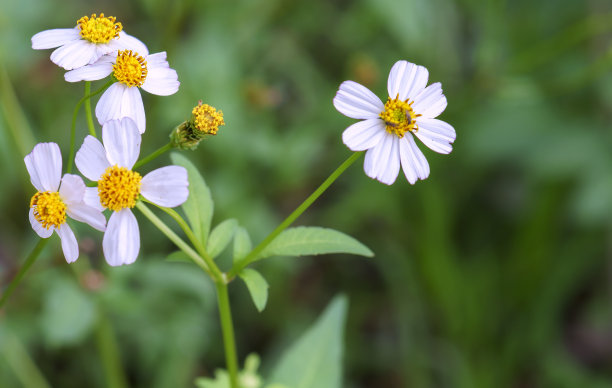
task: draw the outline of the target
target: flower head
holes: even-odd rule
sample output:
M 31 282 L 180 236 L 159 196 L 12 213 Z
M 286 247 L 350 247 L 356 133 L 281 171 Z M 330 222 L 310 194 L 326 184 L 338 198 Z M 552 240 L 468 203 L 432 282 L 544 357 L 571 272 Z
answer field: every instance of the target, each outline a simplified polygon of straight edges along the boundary
M 352 151 L 362 151 L 367 150 L 364 163 L 364 170 L 368 176 L 388 185 L 394 183 L 399 172 L 400 164 L 408 181 L 413 184 L 419 179 L 426 179 L 430 172 L 428 162 L 415 143 L 413 135 L 417 137 L 428 147 L 438 153 L 447 154 L 451 152 L 456 135 L 454 128 L 446 122 L 435 119 L 447 107 L 447 101 L 442 92 L 441 83 L 435 83 L 426 87 L 428 79 L 427 68 L 404 61 L 398 61 L 391 69 L 388 81 L 388 90 L 389 96 L 385 104 L 367 88 L 353 81 L 346 81 L 342 83 L 333 101 L 334 105 L 339 112 L 351 118 L 363 120 L 348 127 L 342 134 L 343 141 Z
M 101 231 L 105 230 L 106 220 L 101 211 L 87 205 L 84 201 L 86 189 L 84 182 L 79 176 L 68 174 L 61 177 L 62 160 L 59 146 L 54 143 L 39 143 L 34 148 L 24 159 L 32 183 L 38 191 L 31 197 L 29 217 L 33 229 L 41 238 L 49 238 L 54 230 L 60 237 L 63 251 L 67 262 L 72 263 L 78 258 L 78 245 L 74 233 L 66 222 L 67 216 L 79 221 L 84 222 Z
M 192 110 L 192 115 L 191 119 L 182 123 L 174 129 L 170 136 L 173 146 L 183 149 L 196 149 L 200 141 L 209 136 L 217 134 L 219 127 L 225 125 L 223 117 L 223 112 L 207 104 L 203 104 L 201 100 L 197 104 Z
M 110 120 L 128 117 L 135 121 L 140 133 L 145 133 L 146 121 L 143 102 L 139 90 L 141 88 L 153 94 L 164 96 L 171 95 L 177 92 L 180 84 L 176 71 L 170 68 L 166 58 L 166 51 L 149 55 L 147 50 L 144 46 L 141 51 L 125 50 L 115 52 L 101 58 L 95 63 L 67 72 L 65 78 L 67 82 L 90 81 L 99 80 L 112 74 L 117 81 L 110 86 L 102 95 L 95 109 L 96 116 L 100 124 L 103 125 Z
M 89 179 L 98 183 L 97 187 L 88 188 L 84 198 L 88 204 L 102 210 L 108 207 L 112 212 L 103 239 L 103 249 L 106 260 L 112 266 L 133 263 L 137 258 L 140 246 L 140 238 L 138 224 L 131 210 L 135 205 L 140 195 L 158 205 L 168 207 L 180 206 L 189 195 L 186 169 L 180 166 L 167 166 L 152 171 L 143 177 L 132 169 L 139 156 L 141 136 L 134 121 L 128 117 L 120 120 L 110 120 L 105 123 L 102 130 L 103 143 L 91 136 L 86 137 L 83 144 L 76 155 L 75 163 L 80 172 Z
M 76 23 L 76 27 L 65 29 L 55 29 L 43 31 L 33 36 L 31 40 L 33 49 L 42 49 L 57 48 L 51 55 L 51 61 L 67 70 L 75 69 L 95 62 L 102 56 L 118 50 L 132 49 L 138 51 L 146 48 L 142 42 L 124 32 L 122 24 L 116 21 L 115 17 L 105 17 L 102 12 L 99 17 L 95 14 L 80 18 Z

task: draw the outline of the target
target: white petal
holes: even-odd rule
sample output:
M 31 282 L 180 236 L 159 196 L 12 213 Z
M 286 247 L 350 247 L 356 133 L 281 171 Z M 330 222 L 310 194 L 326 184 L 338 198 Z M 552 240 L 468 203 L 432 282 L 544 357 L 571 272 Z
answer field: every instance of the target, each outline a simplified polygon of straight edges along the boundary
M 112 214 L 108 222 L 107 229 L 103 238 L 103 250 L 107 263 L 112 266 L 116 266 L 133 263 L 136 259 L 139 253 L 140 243 L 139 229 L 137 221 L 131 210 L 126 208 Z
M 348 127 L 342 134 L 342 140 L 347 147 L 353 151 L 361 151 L 369 149 L 376 146 L 379 143 L 386 131 L 384 122 L 378 118 L 374 119 L 370 119 L 358 122 Z
M 105 123 L 102 130 L 102 136 L 107 158 L 111 165 L 117 165 L 121 167 L 125 167 L 131 170 L 138 158 L 141 144 L 141 136 L 135 123 L 130 117 L 126 117 L 119 120 L 110 120 Z
M 407 133 L 399 142 L 399 149 L 401 164 L 402 168 L 407 179 L 412 185 L 419 179 L 423 180 L 429 176 L 430 171 L 428 163 L 425 157 L 416 144 L 413 137 L 410 133 Z
M 85 204 L 101 212 L 106 208 L 101 205 L 97 187 L 87 187 L 85 192 L 84 201 Z
M 121 118 L 121 106 L 124 94 L 128 88 L 127 86 L 119 82 L 115 82 L 103 93 L 96 106 L 95 111 L 96 116 L 100 125 L 104 125 L 108 120 Z
M 400 166 L 399 147 L 399 139 L 396 135 L 385 133 L 384 137 L 378 145 L 366 152 L 364 164 L 364 170 L 369 177 L 376 179 L 385 184 L 390 185 L 394 183 L 399 173 Z
M 29 214 L 29 219 L 32 227 L 35 232 L 42 238 L 46 238 L 50 237 L 53 232 L 53 228 L 44 228 L 40 222 L 36 220 L 33 213 L 35 209 L 31 208 L 30 207 Z
M 84 202 L 80 202 L 82 203 L 67 205 L 67 213 L 69 217 L 78 221 L 86 223 L 98 230 L 104 232 L 106 228 L 106 219 L 102 212 L 94 207 L 89 206 Z
M 33 186 L 39 191 L 50 191 L 54 192 L 58 191 L 61 179 L 62 159 L 59 147 L 56 143 L 38 143 L 33 149 L 24 159 L 25 164 L 30 176 Z
M 430 85 L 414 97 L 414 101 L 413 108 L 415 112 L 425 118 L 435 118 L 444 111 L 447 105 L 447 101 L 442 91 L 441 84 L 439 82 Z
M 439 153 L 446 154 L 450 153 L 452 150 L 451 144 L 455 141 L 456 135 L 454 128 L 446 122 L 436 119 L 431 119 L 419 118 L 416 120 L 418 129 L 414 134 L 428 147 L 434 151 Z
M 97 139 L 90 135 L 88 135 L 76 155 L 75 160 L 75 164 L 80 172 L 91 181 L 98 181 L 107 168 L 111 166 L 107 159 L 103 145 Z
M 120 117 L 129 117 L 134 120 L 141 134 L 145 132 L 146 122 L 145 113 L 141 95 L 138 87 L 128 87 L 124 92 L 121 103 Z
M 112 73 L 112 68 L 113 66 L 111 57 L 103 57 L 96 61 L 95 63 L 74 69 L 65 73 L 64 77 L 67 82 L 90 81 L 100 80 L 108 76 Z
M 128 34 L 123 31 L 120 31 L 118 39 L 113 40 L 108 44 L 112 46 L 113 50 L 131 50 L 135 52 L 144 57 L 148 56 L 148 50 L 145 44 L 138 39 Z
M 58 47 L 63 45 L 69 42 L 80 39 L 79 31 L 74 28 L 70 29 L 53 29 L 40 32 L 34 35 L 31 39 L 33 49 L 48 49 Z
M 97 59 L 96 48 L 94 43 L 79 39 L 68 43 L 54 50 L 50 57 L 51 61 L 67 70 L 70 70 L 84 66 L 90 63 L 93 59 Z
M 158 205 L 166 207 L 175 207 L 180 205 L 186 201 L 189 194 L 187 172 L 185 168 L 173 165 L 160 168 L 152 171 L 143 177 L 141 184 L 141 194 L 150 201 Z
M 63 252 L 67 262 L 71 263 L 77 260 L 79 253 L 78 244 L 75 236 L 72 230 L 67 223 L 65 223 L 59 227 L 55 229 L 61 240 L 61 244 Z
M 62 178 L 61 185 L 59 191 L 60 196 L 62 200 L 66 205 L 75 204 L 82 202 L 85 194 L 86 187 L 81 177 L 76 175 L 70 174 L 65 174 Z
M 166 60 L 166 52 L 153 54 L 147 57 L 147 65 L 148 73 L 144 83 L 141 88 L 146 91 L 153 94 L 164 96 L 172 95 L 178 91 L 180 83 L 178 80 L 178 76 L 175 70 L 170 68 L 168 63 Z
M 339 112 L 351 118 L 358 119 L 368 119 L 377 118 L 384 109 L 384 105 L 378 97 L 367 88 L 353 81 L 344 81 L 341 85 L 333 100 L 333 104 Z
M 389 95 L 392 99 L 397 97 L 401 100 L 412 99 L 425 88 L 428 78 L 428 70 L 424 67 L 405 61 L 399 61 L 395 63 L 390 72 L 388 80 L 388 89 Z

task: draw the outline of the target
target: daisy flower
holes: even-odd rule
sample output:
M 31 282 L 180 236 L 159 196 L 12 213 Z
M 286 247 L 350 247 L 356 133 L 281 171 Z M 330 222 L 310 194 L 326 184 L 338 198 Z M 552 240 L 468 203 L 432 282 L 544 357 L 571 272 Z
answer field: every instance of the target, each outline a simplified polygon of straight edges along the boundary
M 33 49 L 45 49 L 56 48 L 50 58 L 52 62 L 67 70 L 75 69 L 95 62 L 104 55 L 119 50 L 130 49 L 138 51 L 146 48 L 142 42 L 122 31 L 122 24 L 116 21 L 116 17 L 105 17 L 102 12 L 99 17 L 94 14 L 80 18 L 75 28 L 55 29 L 43 31 L 33 36 L 31 40 Z
M 398 61 L 391 69 L 388 80 L 388 98 L 385 104 L 367 88 L 353 81 L 346 81 L 342 83 L 333 101 L 335 108 L 341 113 L 351 118 L 364 120 L 350 126 L 343 132 L 342 139 L 349 149 L 356 151 L 366 151 L 364 169 L 368 176 L 388 185 L 395 182 L 401 166 L 408 181 L 413 184 L 419 179 L 426 179 L 430 172 L 428 162 L 416 144 L 413 135 L 435 152 L 446 154 L 450 153 L 456 136 L 454 128 L 447 123 L 434 118 L 444 111 L 447 105 L 440 83 L 434 83 L 426 87 L 428 79 L 428 69 L 405 61 Z
M 171 95 L 177 92 L 180 84 L 176 71 L 170 68 L 166 58 L 166 51 L 149 55 L 145 46 L 140 51 L 124 50 L 110 54 L 101 58 L 95 63 L 67 72 L 65 78 L 67 82 L 90 81 L 103 79 L 112 73 L 117 82 L 113 83 L 102 95 L 95 109 L 96 116 L 100 124 L 104 125 L 108 120 L 130 117 L 135 121 L 140 133 L 144 133 L 146 124 L 144 108 L 139 87 L 150 93 L 163 96 Z
M 111 266 L 115 266 L 133 263 L 137 258 L 140 246 L 140 240 L 138 223 L 131 209 L 136 205 L 139 195 L 158 205 L 166 207 L 175 207 L 180 205 L 189 197 L 187 171 L 182 166 L 167 166 L 152 171 L 143 177 L 137 172 L 131 170 L 139 156 L 141 136 L 133 120 L 129 118 L 118 120 L 111 120 L 105 123 L 102 130 L 102 143 L 92 136 L 87 136 L 75 157 L 75 163 L 80 172 L 89 179 L 98 183 L 98 187 L 87 188 L 85 200 L 90 206 L 96 206 L 99 210 L 108 209 L 112 211 L 103 239 L 103 249 L 106 260 Z
M 49 238 L 54 230 L 60 238 L 63 252 L 68 263 L 75 262 L 79 255 L 78 246 L 74 233 L 65 220 L 67 215 L 78 221 L 84 222 L 101 231 L 105 230 L 106 220 L 101 211 L 87 205 L 84 201 L 86 187 L 82 179 L 78 175 L 66 174 L 61 178 L 62 160 L 59 146 L 55 143 L 38 143 L 24 159 L 32 184 L 38 191 L 32 198 L 30 202 L 29 219 L 33 229 L 42 238 Z

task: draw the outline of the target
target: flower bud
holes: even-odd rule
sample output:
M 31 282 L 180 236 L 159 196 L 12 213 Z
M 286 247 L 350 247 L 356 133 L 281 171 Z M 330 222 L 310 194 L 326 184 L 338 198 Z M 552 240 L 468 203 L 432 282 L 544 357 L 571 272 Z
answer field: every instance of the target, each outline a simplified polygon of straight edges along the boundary
M 174 129 L 170 135 L 173 147 L 183 149 L 188 149 L 192 150 L 196 149 L 200 141 L 209 136 L 216 135 L 219 127 L 225 124 L 223 118 L 223 112 L 207 104 L 202 104 L 201 99 L 197 106 L 193 108 L 191 119 L 182 123 Z

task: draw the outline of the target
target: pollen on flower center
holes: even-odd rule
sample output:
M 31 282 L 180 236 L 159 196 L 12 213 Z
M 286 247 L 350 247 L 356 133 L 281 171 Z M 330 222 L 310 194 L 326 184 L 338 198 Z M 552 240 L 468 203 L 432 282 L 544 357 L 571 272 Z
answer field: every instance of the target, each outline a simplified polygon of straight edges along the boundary
M 118 211 L 125 208 L 133 208 L 140 193 L 140 188 L 142 179 L 141 175 L 124 167 L 115 166 L 108 167 L 98 182 L 98 194 L 100 199 L 100 203 L 105 207 L 113 211 Z
M 33 210 L 33 214 L 35 218 L 44 228 L 48 229 L 52 226 L 58 228 L 66 222 L 66 206 L 61 199 L 58 192 L 44 191 L 46 192 L 38 192 L 31 198 L 30 206 Z
M 101 13 L 98 18 L 95 13 L 90 16 L 92 17 L 85 16 L 76 21 L 80 29 L 80 36 L 85 39 L 93 43 L 107 43 L 111 40 L 117 37 L 122 30 L 122 24 L 116 21 L 116 17 L 104 17 L 104 13 Z
M 140 87 L 144 82 L 148 73 L 146 61 L 143 57 L 130 50 L 124 50 L 119 52 L 113 68 L 114 76 L 120 82 L 130 87 L 135 86 Z
M 408 100 L 402 101 L 397 97 L 392 100 L 390 96 L 384 106 L 385 110 L 380 113 L 379 116 L 385 123 L 387 132 L 397 135 L 400 138 L 404 137 L 405 133 L 409 131 L 414 132 L 418 130 L 415 119 L 421 115 L 415 113 L 412 107 L 412 102 Z
M 223 118 L 223 113 L 221 110 L 217 110 L 213 107 L 207 104 L 202 104 L 201 99 L 197 106 L 193 108 L 192 112 L 194 125 L 201 132 L 208 134 L 216 135 L 219 126 L 225 125 Z

